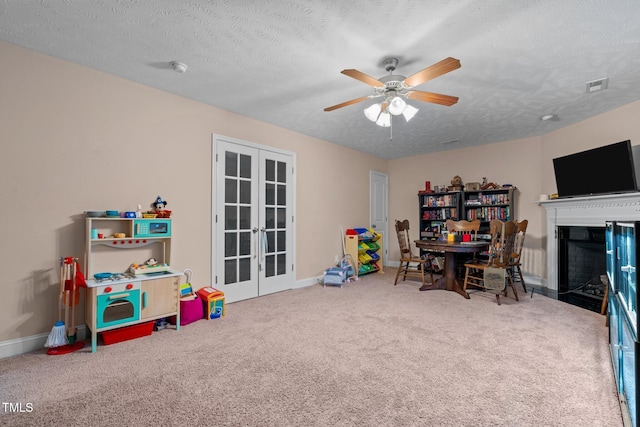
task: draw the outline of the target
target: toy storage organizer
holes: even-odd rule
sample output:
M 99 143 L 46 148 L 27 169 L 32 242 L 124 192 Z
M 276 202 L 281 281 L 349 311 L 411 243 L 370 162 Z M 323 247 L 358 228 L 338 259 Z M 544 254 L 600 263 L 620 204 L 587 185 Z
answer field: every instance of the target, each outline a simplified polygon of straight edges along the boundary
M 372 229 L 362 228 L 355 228 L 346 230 L 345 239 L 345 248 L 346 254 L 350 255 L 358 264 L 358 275 L 361 275 L 370 273 L 383 271 L 382 244 L 383 236 Z

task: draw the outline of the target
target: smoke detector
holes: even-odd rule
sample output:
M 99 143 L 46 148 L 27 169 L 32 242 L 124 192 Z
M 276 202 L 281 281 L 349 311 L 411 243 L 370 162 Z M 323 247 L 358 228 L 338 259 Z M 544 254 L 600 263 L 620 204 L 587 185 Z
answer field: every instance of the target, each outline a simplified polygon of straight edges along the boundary
M 173 70 L 179 73 L 184 73 L 188 69 L 187 65 L 181 62 L 173 61 L 170 64 Z

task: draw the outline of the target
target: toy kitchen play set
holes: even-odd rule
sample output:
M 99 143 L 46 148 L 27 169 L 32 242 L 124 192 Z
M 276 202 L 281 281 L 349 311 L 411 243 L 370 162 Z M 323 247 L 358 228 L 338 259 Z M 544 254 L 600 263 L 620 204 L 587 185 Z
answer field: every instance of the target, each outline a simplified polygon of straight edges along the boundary
M 97 351 L 98 332 L 106 345 L 134 337 L 151 334 L 155 320 L 172 316 L 177 317 L 176 330 L 180 328 L 180 279 L 183 273 L 170 268 L 172 225 L 169 211 L 165 210 L 166 203 L 159 197 L 152 205 L 153 211 L 143 213 L 138 205 L 138 212 L 86 212 L 85 271 L 87 278 L 86 322 L 91 334 L 92 353 Z

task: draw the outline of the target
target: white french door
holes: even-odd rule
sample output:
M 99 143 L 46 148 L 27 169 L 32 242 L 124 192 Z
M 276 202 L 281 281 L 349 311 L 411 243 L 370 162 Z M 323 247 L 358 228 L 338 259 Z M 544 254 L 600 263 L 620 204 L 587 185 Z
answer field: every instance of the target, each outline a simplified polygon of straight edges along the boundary
M 214 172 L 212 185 L 214 206 L 213 225 L 213 275 L 216 289 L 223 290 L 227 303 L 255 297 L 293 288 L 295 257 L 293 220 L 294 192 L 293 170 L 295 158 L 293 154 L 280 151 L 271 148 L 220 136 L 214 136 L 213 163 Z

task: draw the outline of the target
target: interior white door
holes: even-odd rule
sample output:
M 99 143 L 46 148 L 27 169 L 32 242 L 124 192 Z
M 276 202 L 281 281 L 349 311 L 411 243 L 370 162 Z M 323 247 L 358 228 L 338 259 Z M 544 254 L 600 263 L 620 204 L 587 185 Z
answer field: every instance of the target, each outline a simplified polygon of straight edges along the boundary
M 388 241 L 387 237 L 388 223 L 388 175 L 371 170 L 370 175 L 370 218 L 371 228 L 383 236 L 383 266 L 388 265 Z
M 293 197 L 294 193 L 293 166 L 293 155 L 267 150 L 253 144 L 217 137 L 214 140 L 214 181 L 213 186 L 215 204 L 214 209 L 213 277 L 217 288 L 223 291 L 228 303 L 293 288 L 294 280 L 294 256 Z

